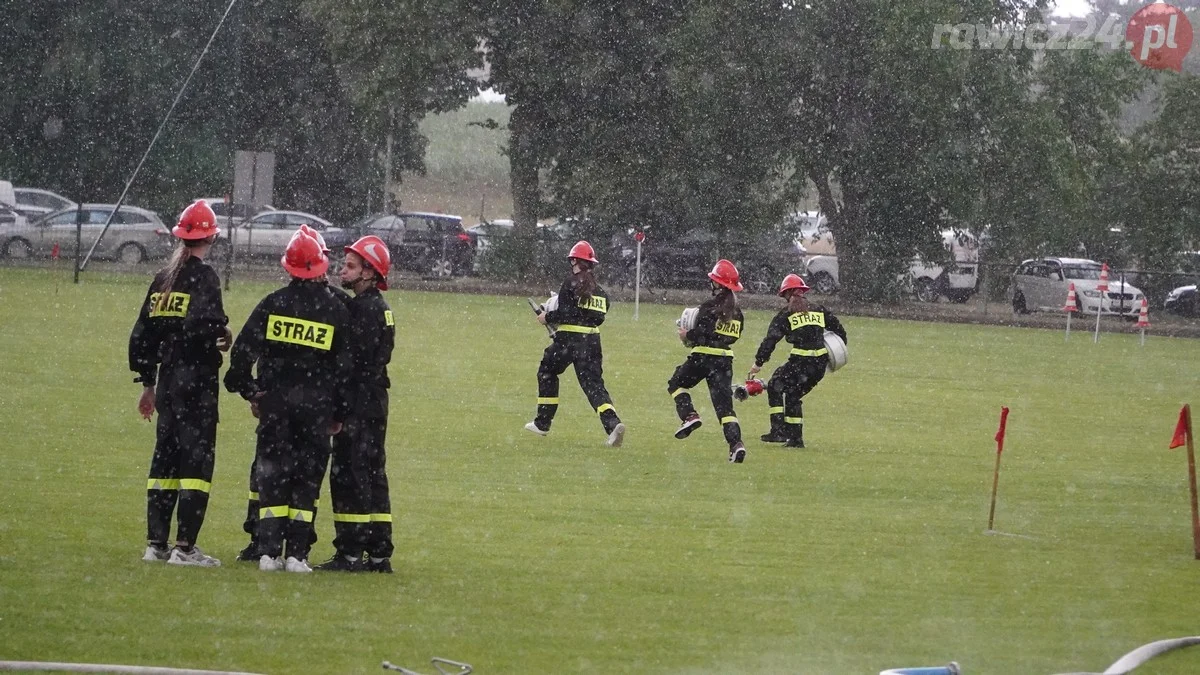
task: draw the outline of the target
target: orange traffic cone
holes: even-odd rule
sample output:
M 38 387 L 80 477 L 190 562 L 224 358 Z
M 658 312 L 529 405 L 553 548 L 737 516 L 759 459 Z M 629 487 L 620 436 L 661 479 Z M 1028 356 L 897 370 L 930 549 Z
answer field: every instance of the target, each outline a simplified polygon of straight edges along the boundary
M 1103 263 L 1100 274 L 1099 283 L 1097 286 L 1097 290 L 1101 292 L 1105 292 L 1108 290 L 1109 270 L 1107 263 Z
M 1079 312 L 1076 292 L 1074 284 L 1070 283 L 1065 305 L 1064 306 L 1062 311 L 1070 313 L 1074 313 Z
M 1147 328 L 1151 325 L 1148 319 L 1148 307 L 1146 299 L 1143 298 L 1137 322 L 1135 327 L 1142 328 Z

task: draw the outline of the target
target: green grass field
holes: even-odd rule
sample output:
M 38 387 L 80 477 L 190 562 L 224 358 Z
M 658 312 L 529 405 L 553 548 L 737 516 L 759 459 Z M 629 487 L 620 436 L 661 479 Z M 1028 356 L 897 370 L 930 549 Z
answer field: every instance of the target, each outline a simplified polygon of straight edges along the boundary
M 544 439 L 522 431 L 534 410 L 536 365 L 546 340 L 521 298 L 388 291 L 400 333 L 394 358 L 389 460 L 397 549 L 395 575 L 266 574 L 232 560 L 245 541 L 241 528 L 254 422 L 240 399 L 224 397 L 211 507 L 200 545 L 226 562 L 221 569 L 179 569 L 142 563 L 145 481 L 154 432 L 133 410 L 139 391 L 125 365 L 126 339 L 147 279 L 86 274 L 84 284 L 56 286 L 49 270 L 2 269 L 0 278 L 0 541 L 0 659 L 126 663 L 286 673 L 373 673 L 385 659 L 428 673 L 433 655 L 471 663 L 479 673 L 878 673 L 883 668 L 960 662 L 969 675 L 1037 675 L 1104 668 L 1126 651 L 1151 640 L 1196 634 L 1200 562 L 1192 560 L 1185 454 L 1166 450 L 1179 407 L 1200 392 L 1200 341 L 1109 334 L 1094 346 L 1089 335 L 1037 330 L 847 318 L 852 365 L 823 382 L 807 400 L 806 450 L 788 451 L 756 442 L 767 426 L 765 396 L 738 405 L 750 452 L 744 465 L 730 465 L 706 395 L 697 396 L 708 425 L 682 443 L 664 383 L 685 353 L 672 331 L 680 307 L 614 307 L 604 328 L 607 384 L 630 431 L 624 448 L 605 448 L 599 423 L 569 373 L 555 430 Z M 997 518 L 997 529 L 1022 537 L 984 535 L 1000 406 L 1011 407 Z M 237 329 L 270 284 L 239 284 L 225 298 Z M 750 311 L 734 372 L 744 374 L 770 315 Z M 1157 660 L 1138 673 L 1180 674 L 1200 672 L 1200 653 L 1191 650 Z M 321 518 L 315 559 L 329 555 L 333 524 Z

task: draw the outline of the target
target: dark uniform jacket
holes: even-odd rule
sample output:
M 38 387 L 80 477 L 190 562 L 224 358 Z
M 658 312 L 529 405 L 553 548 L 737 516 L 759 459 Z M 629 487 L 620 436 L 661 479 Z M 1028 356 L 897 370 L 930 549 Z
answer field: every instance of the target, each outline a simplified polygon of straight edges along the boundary
M 559 291 L 557 309 L 546 314 L 547 323 L 557 326 L 556 336 L 563 336 L 569 334 L 577 334 L 585 331 L 574 331 L 571 327 L 598 328 L 604 322 L 608 306 L 608 299 L 603 289 L 598 286 L 589 298 L 582 298 L 577 291 L 578 280 L 573 276 L 565 281 Z
M 707 353 L 705 349 L 729 350 L 740 337 L 744 322 L 744 315 L 739 307 L 732 317 L 725 320 L 719 318 L 717 311 L 721 295 L 711 298 L 699 306 L 695 324 L 685 335 L 685 344 L 694 348 L 693 353 Z
M 199 258 L 189 257 L 184 264 L 163 307 L 157 306 L 161 293 L 157 290 L 165 280 L 166 272 L 159 272 L 149 287 L 130 337 L 128 352 L 130 368 L 140 376 L 135 380 L 152 387 L 157 383 L 159 366 L 165 371 L 179 367 L 189 367 L 210 371 L 215 376 L 223 361 L 216 340 L 223 335 L 228 319 L 223 310 L 219 279 L 215 271 Z
M 297 388 L 331 397 L 334 405 L 333 419 L 340 422 L 345 420 L 351 396 L 348 390 L 353 356 L 348 344 L 350 337 L 350 312 L 324 281 L 293 279 L 290 284 L 268 295 L 255 308 L 240 332 L 231 353 L 230 366 L 224 378 L 226 388 L 248 400 L 263 392 L 279 389 Z M 257 377 L 251 372 L 257 363 Z
M 375 419 L 387 417 L 390 381 L 387 370 L 394 346 L 395 336 L 395 325 L 393 313 L 379 290 L 373 287 L 355 296 L 343 294 L 345 303 L 350 312 L 350 345 L 353 355 L 353 367 L 351 385 L 353 397 L 353 414 L 366 418 Z
M 770 324 L 767 334 L 756 352 L 755 364 L 761 366 L 769 360 L 778 342 L 784 338 L 794 349 L 816 352 L 825 349 L 824 332 L 828 330 L 835 333 L 848 345 L 848 340 L 845 329 L 835 315 L 823 306 L 811 306 L 807 312 L 794 312 L 786 308 L 777 313 Z

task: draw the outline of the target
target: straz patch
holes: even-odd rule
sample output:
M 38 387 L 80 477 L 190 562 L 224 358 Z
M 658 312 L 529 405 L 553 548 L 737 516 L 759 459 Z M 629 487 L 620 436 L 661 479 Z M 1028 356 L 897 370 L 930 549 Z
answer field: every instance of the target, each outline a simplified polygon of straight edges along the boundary
M 385 310 L 383 313 L 385 321 L 386 326 L 390 327 L 394 326 L 394 318 L 393 314 L 391 310 Z
M 167 297 L 164 305 L 160 307 L 159 302 L 162 297 L 163 293 L 151 293 L 149 300 L 149 311 L 148 316 L 153 318 L 162 317 L 185 317 L 190 303 L 190 294 L 178 292 L 171 292 Z
M 823 312 L 798 312 L 788 316 L 789 326 L 791 330 L 806 326 L 814 326 L 825 327 L 825 316 Z
M 292 317 L 273 315 L 268 316 L 266 336 L 267 340 L 294 344 L 329 351 L 332 346 L 334 327 L 330 325 Z
M 602 313 L 607 313 L 607 298 L 598 296 L 592 296 L 589 298 L 579 298 L 576 306 L 582 309 L 596 311 Z
M 740 338 L 742 327 L 742 322 L 737 320 L 720 321 L 716 324 L 714 333 L 735 338 Z

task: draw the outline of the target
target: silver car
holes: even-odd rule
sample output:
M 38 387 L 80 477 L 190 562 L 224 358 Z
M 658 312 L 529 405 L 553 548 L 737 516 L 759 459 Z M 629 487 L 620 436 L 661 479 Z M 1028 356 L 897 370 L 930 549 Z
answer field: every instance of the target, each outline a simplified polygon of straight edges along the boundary
M 232 232 L 225 232 L 225 224 L 219 220 L 217 225 L 222 228 L 222 238 L 227 243 L 231 242 L 236 249 L 236 257 L 277 257 L 282 255 L 291 237 L 302 224 L 306 224 L 320 232 L 331 249 L 343 245 L 344 231 L 340 228 L 334 227 L 330 222 L 311 214 L 301 212 L 276 210 L 261 212 L 233 227 Z M 227 249 L 220 246 L 216 252 L 217 259 L 223 259 Z
M 14 192 L 16 200 L 16 209 L 28 217 L 32 221 L 55 212 L 66 209 L 74 209 L 78 207 L 77 203 L 57 193 L 39 188 L 15 187 Z
M 109 204 L 85 204 L 77 209 L 66 209 L 55 212 L 23 227 L 0 229 L 0 254 L 9 259 L 19 259 L 50 256 L 56 244 L 64 249 L 73 250 L 76 239 L 76 219 L 82 211 L 82 245 L 85 251 L 90 249 L 116 205 Z M 148 260 L 165 258 L 171 252 L 174 243 L 169 229 L 154 212 L 133 206 L 122 205 L 113 218 L 110 227 L 95 251 L 95 257 L 133 264 Z
M 1136 319 L 1144 296 L 1141 290 L 1116 278 L 1109 278 L 1107 291 L 1098 290 L 1102 267 L 1100 262 L 1076 258 L 1048 257 L 1023 261 L 1014 274 L 1011 291 L 1012 306 L 1015 313 L 1038 311 L 1061 312 L 1066 302 L 1070 285 L 1074 284 L 1079 311 L 1086 314 L 1100 313 Z

